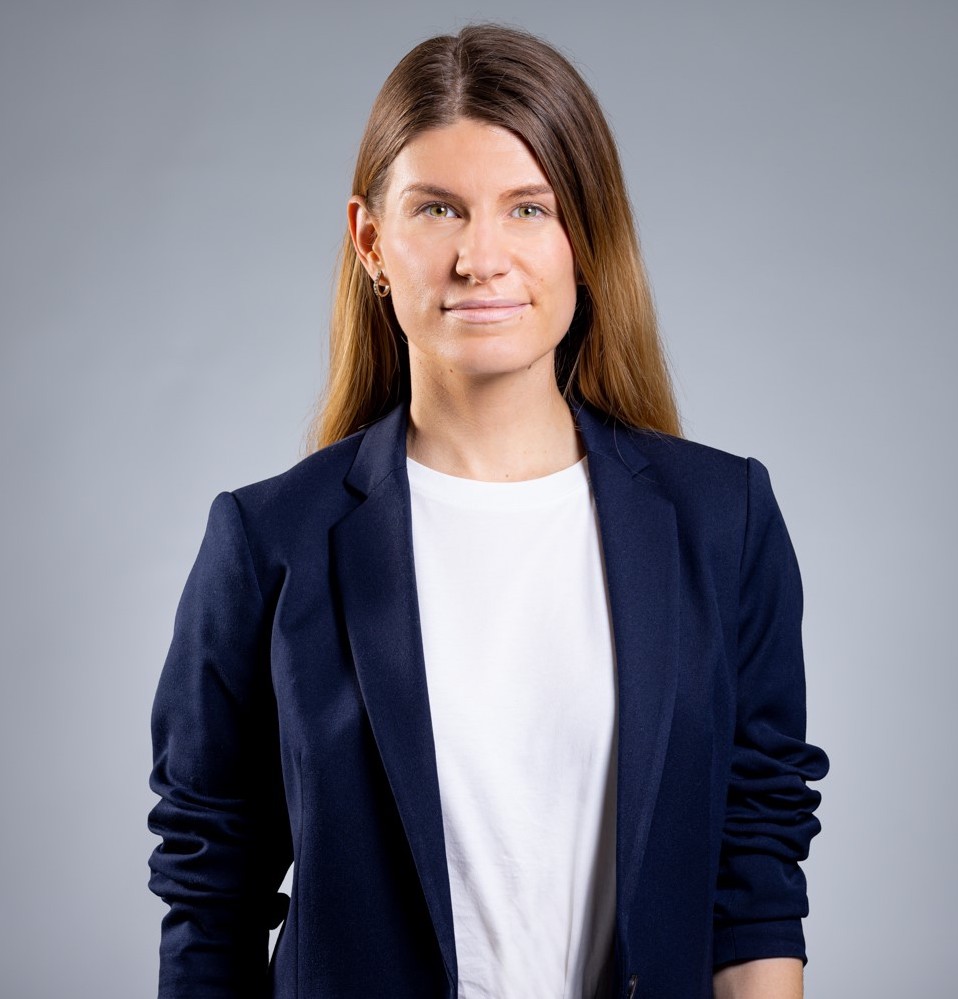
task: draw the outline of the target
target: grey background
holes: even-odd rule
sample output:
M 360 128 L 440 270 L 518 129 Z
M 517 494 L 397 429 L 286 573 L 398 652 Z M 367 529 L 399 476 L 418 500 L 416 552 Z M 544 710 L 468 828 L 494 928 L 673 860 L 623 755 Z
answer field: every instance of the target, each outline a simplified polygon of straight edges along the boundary
M 2 333 L 2 726 L 3 849 L 0 853 L 0 986 L 10 998 L 155 996 L 159 923 L 166 906 L 148 892 L 149 710 L 176 609 L 214 494 L 278 472 L 297 461 L 312 404 L 323 382 L 331 278 L 357 142 L 374 93 L 395 61 L 418 40 L 476 18 L 511 19 L 570 51 L 599 95 L 618 135 L 690 437 L 766 462 L 804 570 L 810 737 L 833 758 L 810 860 L 809 996 L 953 996 L 956 870 L 954 795 L 955 325 L 958 5 L 948 2 L 586 2 L 564 12 L 542 0 L 484 4 L 431 0 L 400 4 L 168 2 L 1 2 L 0 14 L 0 321 Z

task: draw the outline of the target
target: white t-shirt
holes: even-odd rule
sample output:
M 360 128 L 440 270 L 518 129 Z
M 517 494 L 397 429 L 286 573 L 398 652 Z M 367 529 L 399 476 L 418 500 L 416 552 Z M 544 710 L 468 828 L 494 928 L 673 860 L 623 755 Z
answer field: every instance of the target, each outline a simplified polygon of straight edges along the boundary
M 411 492 L 414 556 L 430 707 L 435 741 L 459 972 L 458 999 L 592 999 L 610 960 L 615 905 L 616 687 L 611 627 L 596 513 L 585 460 L 542 478 L 509 483 L 489 482 L 447 475 L 406 458 Z

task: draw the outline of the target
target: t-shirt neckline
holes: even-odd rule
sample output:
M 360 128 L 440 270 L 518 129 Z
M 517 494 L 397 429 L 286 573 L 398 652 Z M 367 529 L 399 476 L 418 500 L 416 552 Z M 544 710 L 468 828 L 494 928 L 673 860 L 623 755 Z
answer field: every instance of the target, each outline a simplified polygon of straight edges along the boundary
M 543 506 L 589 489 L 588 467 L 586 455 L 566 468 L 536 478 L 514 481 L 487 481 L 452 475 L 429 467 L 407 456 L 406 463 L 410 489 L 415 493 L 455 505 L 492 509 L 524 509 Z

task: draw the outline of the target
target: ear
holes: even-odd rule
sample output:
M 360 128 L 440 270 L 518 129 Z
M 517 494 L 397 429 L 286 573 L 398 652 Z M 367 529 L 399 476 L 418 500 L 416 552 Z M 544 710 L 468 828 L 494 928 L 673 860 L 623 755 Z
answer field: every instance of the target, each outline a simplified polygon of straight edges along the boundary
M 378 250 L 379 235 L 377 222 L 369 212 L 365 198 L 354 194 L 347 203 L 347 212 L 349 232 L 356 253 L 370 277 L 374 278 L 383 265 Z

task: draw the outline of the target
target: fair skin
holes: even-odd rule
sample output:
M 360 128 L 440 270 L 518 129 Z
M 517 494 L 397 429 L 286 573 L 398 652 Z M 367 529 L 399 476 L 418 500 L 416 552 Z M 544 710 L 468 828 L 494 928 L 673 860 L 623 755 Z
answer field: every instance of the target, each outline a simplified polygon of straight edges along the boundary
M 388 283 L 396 317 L 408 340 L 411 389 L 407 454 L 416 461 L 448 474 L 491 481 L 515 481 L 547 475 L 576 463 L 585 452 L 555 378 L 553 354 L 572 322 L 577 290 L 575 259 L 553 191 L 529 147 L 508 130 L 462 118 L 451 125 L 426 131 L 407 143 L 391 166 L 380 212 L 374 217 L 363 198 L 355 195 L 348 202 L 349 227 L 355 249 L 372 280 L 382 270 L 380 281 Z M 714 975 L 715 999 L 802 999 L 802 962 L 792 958 L 772 958 L 726 967 Z
M 803 999 L 803 964 L 799 958 L 767 958 L 725 967 L 713 976 L 714 999 Z
M 462 119 L 451 126 L 422 133 L 407 144 L 391 166 L 380 218 L 373 218 L 361 197 L 350 198 L 348 213 L 352 240 L 371 278 L 381 269 L 390 286 L 393 308 L 409 343 L 411 398 L 407 453 L 415 460 L 450 474 L 492 481 L 512 481 L 542 476 L 576 463 L 584 454 L 568 406 L 562 398 L 554 375 L 554 351 L 571 323 L 577 292 L 574 256 L 549 182 L 527 147 L 509 131 Z

